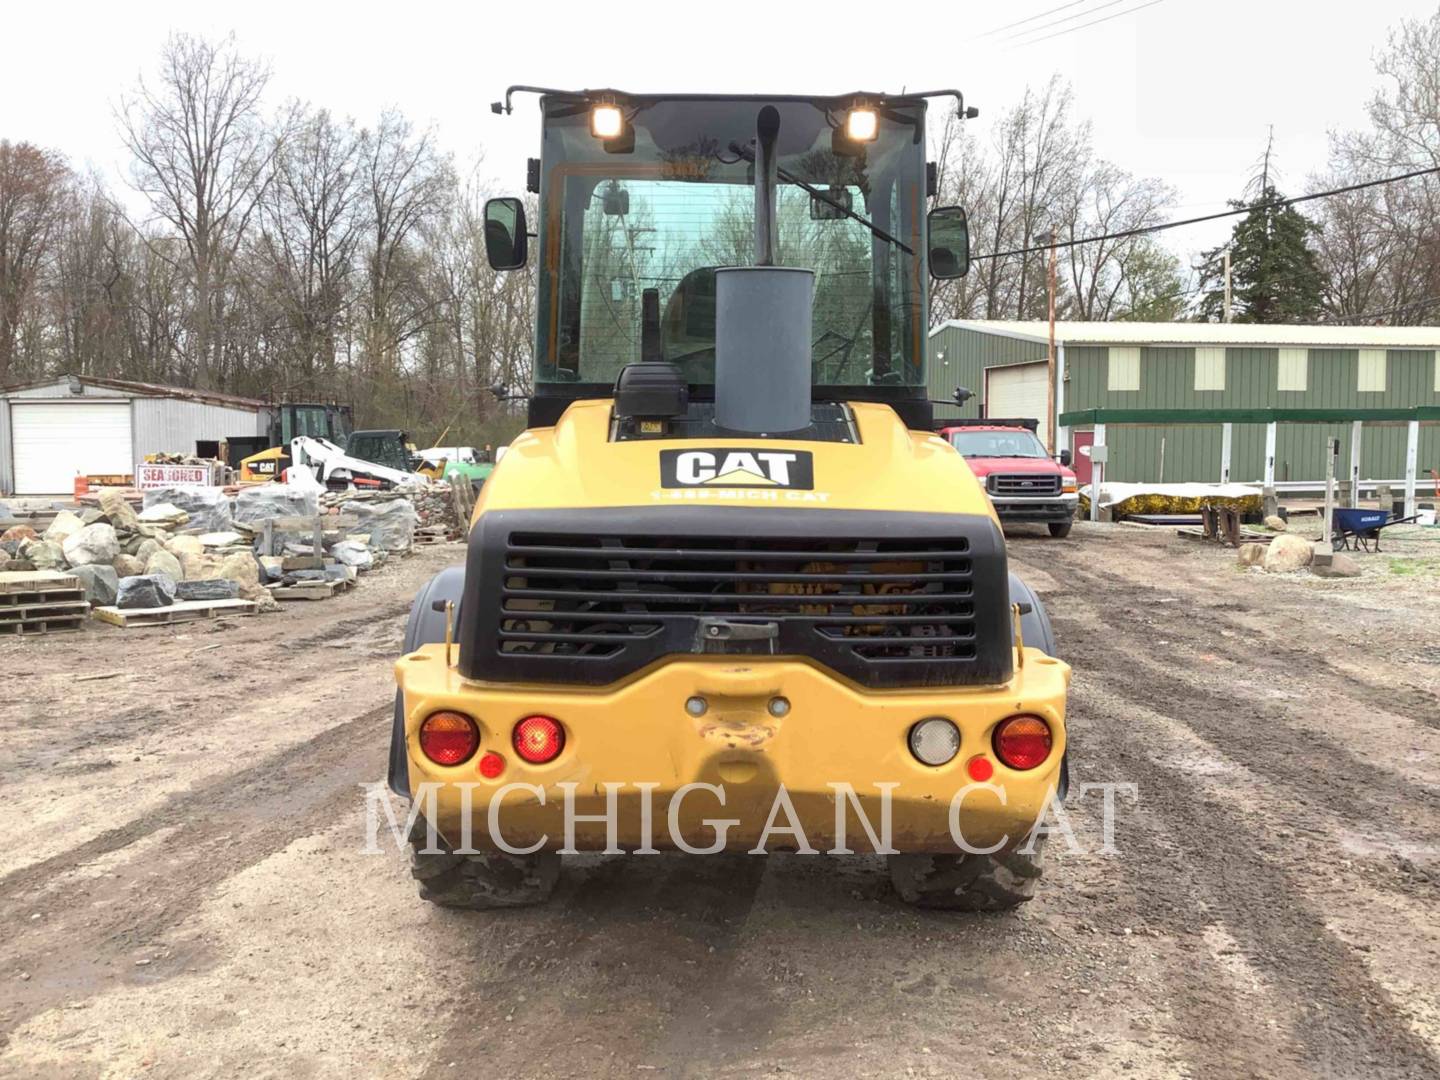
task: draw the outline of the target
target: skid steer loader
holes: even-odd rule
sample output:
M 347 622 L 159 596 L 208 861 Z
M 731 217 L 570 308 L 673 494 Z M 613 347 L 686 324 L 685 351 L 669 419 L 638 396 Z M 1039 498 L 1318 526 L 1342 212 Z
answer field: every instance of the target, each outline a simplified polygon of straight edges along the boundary
M 932 907 L 996 910 L 1029 898 L 1040 870 L 1039 844 L 1027 834 L 1066 780 L 1065 704 L 1069 678 L 1039 599 L 1010 573 L 996 513 L 958 453 L 932 431 L 925 367 L 929 281 L 963 276 L 970 260 L 964 209 L 925 207 L 935 178 L 925 159 L 927 105 L 959 93 L 730 97 L 512 88 L 495 110 L 509 113 L 514 92 L 539 93 L 542 153 L 528 173 L 539 203 L 536 252 L 522 199 L 492 199 L 485 208 L 486 252 L 495 269 L 537 273 L 534 383 L 528 426 L 485 484 L 474 510 L 465 564 L 437 575 L 414 602 L 398 679 L 388 782 L 409 804 L 413 871 L 425 899 L 461 907 L 509 906 L 543 900 L 556 884 L 560 855 L 574 852 L 881 851 L 903 898 Z

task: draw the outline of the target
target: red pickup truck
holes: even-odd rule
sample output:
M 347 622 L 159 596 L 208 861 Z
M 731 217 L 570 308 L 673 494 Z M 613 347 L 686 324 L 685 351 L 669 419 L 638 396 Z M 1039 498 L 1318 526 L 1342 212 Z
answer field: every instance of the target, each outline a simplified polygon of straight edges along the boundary
M 942 421 L 939 434 L 959 451 L 982 484 L 1002 521 L 1047 523 L 1051 537 L 1062 538 L 1069 534 L 1078 502 L 1076 474 L 1069 468 L 1069 451 L 1062 451 L 1058 462 L 1052 459 L 1036 433 L 1037 421 L 1012 419 Z

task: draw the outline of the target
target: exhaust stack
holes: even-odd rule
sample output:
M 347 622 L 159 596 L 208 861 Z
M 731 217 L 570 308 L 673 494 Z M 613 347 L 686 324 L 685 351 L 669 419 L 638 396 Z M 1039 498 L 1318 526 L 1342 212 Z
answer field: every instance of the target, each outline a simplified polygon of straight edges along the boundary
M 811 381 L 813 270 L 774 266 L 777 231 L 775 206 L 778 171 L 776 148 L 780 123 L 779 111 L 768 105 L 758 113 L 755 164 L 755 266 L 719 268 L 716 273 L 716 425 L 739 433 L 770 434 L 797 431 L 811 426 Z

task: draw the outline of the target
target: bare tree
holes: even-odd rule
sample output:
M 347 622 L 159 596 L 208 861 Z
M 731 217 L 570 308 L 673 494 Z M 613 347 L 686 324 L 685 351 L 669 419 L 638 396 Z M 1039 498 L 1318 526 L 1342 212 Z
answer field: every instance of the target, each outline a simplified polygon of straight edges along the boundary
M 1038 237 L 1050 230 L 1065 240 L 1099 236 L 1159 223 L 1175 197 L 1172 188 L 1155 179 L 1137 177 L 1094 156 L 1089 123 L 1074 121 L 1071 89 L 1056 78 L 1039 91 L 1032 90 L 994 122 L 988 144 L 982 144 L 967 124 L 951 118 L 941 129 L 934 155 L 940 166 L 937 202 L 967 206 L 976 258 L 969 278 L 936 285 L 933 307 L 936 318 L 973 317 L 1031 320 L 1045 316 L 1048 296 L 1046 277 L 1048 252 L 1039 248 Z M 1103 319 L 1176 316 L 1181 308 L 1178 264 L 1151 240 L 1129 238 L 1067 247 L 1060 255 L 1063 267 L 1058 309 L 1064 318 Z
M 264 289 L 255 301 L 275 306 L 282 338 L 282 377 L 277 389 L 314 396 L 333 378 L 343 325 L 350 309 L 359 275 L 356 261 L 366 222 L 361 180 L 361 141 L 352 122 L 335 120 L 325 109 L 311 112 L 295 108 L 289 137 L 274 158 L 274 178 L 263 199 L 258 242 L 248 276 Z
M 223 344 L 217 331 L 223 325 L 226 276 L 270 176 L 269 164 L 278 140 L 261 120 L 260 101 L 269 79 L 268 67 L 237 54 L 232 36 L 218 45 L 182 33 L 171 37 L 163 48 L 158 81 L 153 86 L 142 81 L 120 107 L 121 132 L 132 157 L 133 185 L 148 199 L 153 213 L 182 239 L 194 294 L 192 309 L 194 384 L 203 387 L 213 386 L 223 368 Z
M 385 113 L 374 130 L 363 134 L 362 180 L 369 218 L 364 254 L 368 279 L 364 357 L 374 379 L 392 379 L 400 373 L 402 349 L 422 330 L 434 307 L 424 295 L 411 242 L 422 228 L 440 219 L 454 190 L 454 176 L 448 160 L 436 149 L 431 131 L 417 132 L 406 118 L 394 111 Z
M 40 322 L 33 306 L 36 287 L 62 217 L 70 171 L 61 156 L 26 143 L 0 142 L 0 386 L 11 380 L 12 371 L 21 359 L 21 326 Z M 39 354 L 38 341 L 29 352 Z

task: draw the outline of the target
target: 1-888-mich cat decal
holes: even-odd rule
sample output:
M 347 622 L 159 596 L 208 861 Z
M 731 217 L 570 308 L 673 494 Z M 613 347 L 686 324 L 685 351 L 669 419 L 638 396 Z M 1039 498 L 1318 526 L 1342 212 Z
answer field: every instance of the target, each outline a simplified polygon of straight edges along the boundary
M 660 452 L 661 481 L 663 488 L 684 488 L 713 487 L 812 490 L 814 485 L 812 453 L 800 450 L 782 450 L 771 447 L 743 448 L 702 448 L 678 450 L 664 450 Z

